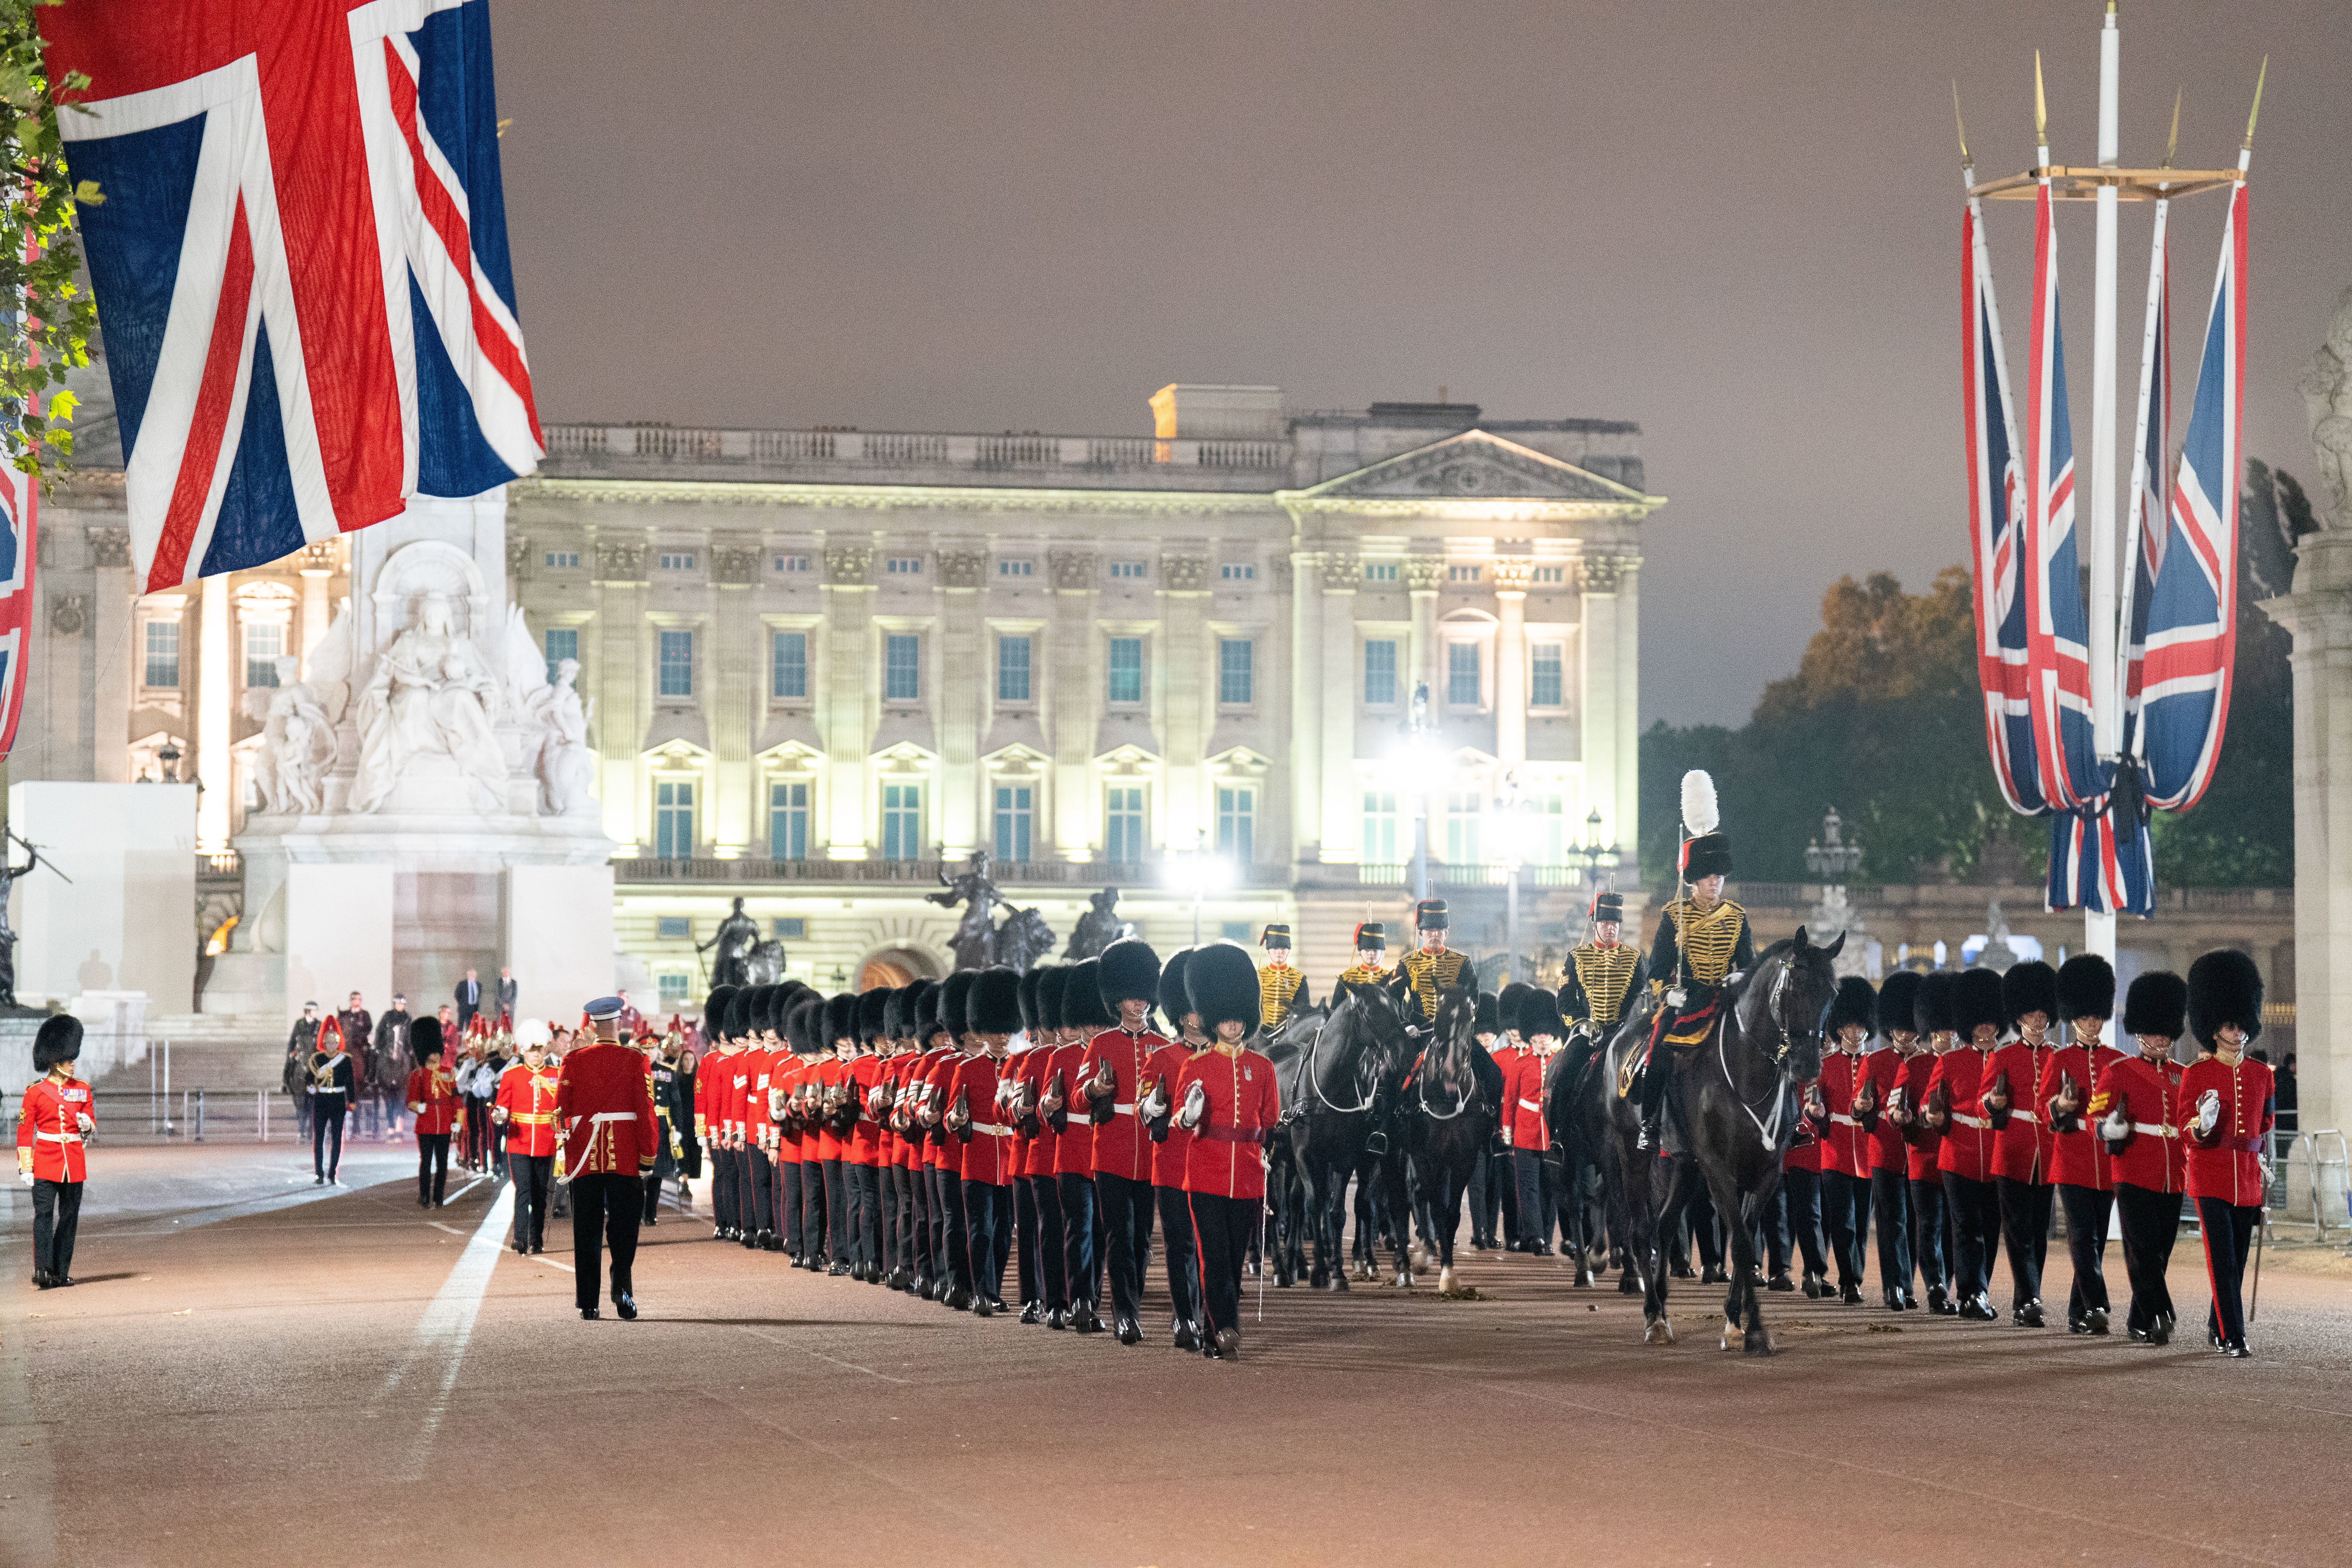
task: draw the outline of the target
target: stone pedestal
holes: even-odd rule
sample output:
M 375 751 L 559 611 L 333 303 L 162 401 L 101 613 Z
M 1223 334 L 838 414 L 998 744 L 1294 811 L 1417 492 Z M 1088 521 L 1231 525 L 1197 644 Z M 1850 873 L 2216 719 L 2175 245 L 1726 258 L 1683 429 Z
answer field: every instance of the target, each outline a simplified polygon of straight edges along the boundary
M 10 894 L 10 924 L 19 936 L 16 955 L 17 996 L 29 1006 L 98 992 L 143 992 L 163 1011 L 184 1007 L 193 993 L 196 952 L 191 924 L 195 905 L 196 789 L 193 785 L 24 782 L 9 789 L 10 827 L 38 848 L 47 864 L 18 879 Z

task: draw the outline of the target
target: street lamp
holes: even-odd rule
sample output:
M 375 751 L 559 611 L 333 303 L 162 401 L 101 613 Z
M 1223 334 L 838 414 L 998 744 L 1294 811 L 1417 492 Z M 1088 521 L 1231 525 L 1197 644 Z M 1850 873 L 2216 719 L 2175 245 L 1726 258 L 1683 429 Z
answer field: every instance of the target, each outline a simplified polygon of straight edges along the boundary
M 1822 900 L 1811 913 L 1815 924 L 1825 932 L 1832 924 L 1839 931 L 1859 935 L 1864 926 L 1851 909 L 1844 882 L 1862 865 L 1864 850 L 1859 844 L 1848 844 L 1843 841 L 1842 818 L 1832 804 L 1825 815 L 1820 837 L 1809 843 L 1805 855 L 1807 866 L 1822 885 Z M 1860 953 L 1847 956 L 1859 964 Z
M 1168 856 L 1168 885 L 1181 891 L 1189 891 L 1192 900 L 1192 946 L 1201 946 L 1202 904 L 1207 891 L 1229 886 L 1233 879 L 1233 866 L 1224 857 L 1211 854 L 1206 847 L 1206 832 L 1202 830 L 1194 851 Z

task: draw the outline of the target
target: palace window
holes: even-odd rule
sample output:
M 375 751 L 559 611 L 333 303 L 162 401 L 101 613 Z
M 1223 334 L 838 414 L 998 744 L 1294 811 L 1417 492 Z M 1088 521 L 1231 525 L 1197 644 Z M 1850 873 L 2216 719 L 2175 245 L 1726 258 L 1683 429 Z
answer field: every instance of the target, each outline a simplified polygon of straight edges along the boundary
M 1480 822 L 1484 800 L 1478 791 L 1454 791 L 1445 795 L 1444 860 L 1449 865 L 1462 866 L 1480 864 Z
M 1563 705 L 1563 679 L 1564 645 L 1558 643 L 1535 643 L 1532 647 L 1529 700 L 1531 706 L 1540 708 L 1558 708 Z
M 808 858 L 808 837 L 810 808 L 810 784 L 804 781 L 772 782 L 770 789 L 769 853 L 772 859 L 800 860 Z
M 1447 703 L 1453 707 L 1475 708 L 1481 702 L 1481 648 L 1477 643 L 1457 642 L 1447 645 Z
M 1370 582 L 1393 582 L 1397 580 L 1398 573 L 1397 563 L 1393 562 L 1367 562 L 1363 568 L 1365 580 Z
M 1245 639 L 1220 639 L 1219 644 L 1219 674 L 1218 700 L 1223 706 L 1247 705 L 1253 701 L 1253 644 Z
M 914 555 L 887 557 L 886 562 L 886 574 L 896 575 L 913 575 L 920 574 L 922 565 L 921 556 Z
M 548 683 L 552 686 L 558 680 L 560 664 L 566 659 L 577 661 L 579 649 L 579 636 L 577 628 L 557 627 L 546 629 L 542 640 Z
M 1031 700 L 1031 670 L 1032 637 L 1005 636 L 998 639 L 996 698 L 998 701 L 1024 703 Z
M 695 786 L 693 781 L 662 779 L 656 782 L 656 857 L 663 859 L 690 858 L 695 847 Z
M 664 698 L 688 698 L 694 694 L 693 632 L 684 630 L 664 630 L 658 633 L 657 694 Z
M 1397 700 L 1397 642 L 1388 639 L 1367 640 L 1364 646 L 1364 702 L 1370 706 L 1393 706 Z
M 551 568 L 577 568 L 580 564 L 580 556 L 577 551 L 551 551 L 543 553 L 544 565 Z
M 1026 784 L 1000 784 L 994 788 L 993 852 L 997 860 L 1024 862 L 1030 859 L 1034 822 L 1033 787 Z
M 919 700 L 920 696 L 919 639 L 917 636 L 891 634 L 885 637 L 885 700 L 908 702 Z
M 658 566 L 660 570 L 683 572 L 695 570 L 697 563 L 697 554 L 691 552 L 663 552 L 658 554 Z
M 1113 579 L 1139 580 L 1146 576 L 1146 563 L 1139 560 L 1124 561 L 1115 560 L 1109 563 L 1109 574 Z
M 772 634 L 772 696 L 779 700 L 805 699 L 808 693 L 807 633 L 796 631 L 778 631 Z
M 1226 563 L 1222 564 L 1221 573 L 1222 581 L 1250 581 L 1255 578 L 1255 564 L 1249 563 Z
M 997 573 L 1000 577 L 1012 578 L 1025 578 L 1034 576 L 1034 561 L 1029 559 L 1001 559 L 997 563 Z
M 1139 704 L 1143 700 L 1143 639 L 1137 637 L 1113 637 L 1108 640 L 1107 700 L 1113 704 Z
M 882 858 L 896 861 L 920 859 L 922 834 L 921 785 L 915 784 L 889 784 L 883 786 Z
M 1559 584 L 1564 583 L 1564 567 L 1558 565 L 1536 565 L 1532 572 L 1532 580 L 1538 584 Z
M 1360 851 L 1360 861 L 1369 865 L 1398 865 L 1411 854 L 1409 842 L 1400 853 L 1400 825 L 1399 795 L 1393 791 L 1365 791 L 1362 797 L 1362 841 Z
M 783 574 L 805 574 L 811 570 L 811 557 L 805 553 L 785 552 L 772 556 L 772 570 Z
M 1246 864 L 1253 859 L 1254 837 L 1255 790 L 1250 786 L 1219 786 L 1217 790 L 1216 846 L 1218 852 L 1236 863 Z
M 666 971 L 656 976 L 660 1006 L 665 1010 L 677 1011 L 688 1006 L 690 977 L 686 972 Z
M 796 941 L 804 940 L 806 935 L 806 917 L 777 917 L 771 920 L 771 935 L 780 941 L 786 940 Z
M 144 637 L 145 658 L 143 685 L 152 689 L 177 689 L 181 685 L 180 664 L 180 626 L 176 621 L 151 620 L 145 624 Z
M 689 917 L 680 916 L 657 916 L 656 921 L 656 940 L 691 940 L 691 921 Z
M 284 653 L 284 626 L 282 623 L 255 621 L 247 623 L 244 628 L 245 652 L 245 685 L 249 688 L 276 688 L 279 683 L 275 661 Z
M 1144 789 L 1137 785 L 1112 785 L 1106 790 L 1106 858 L 1113 863 L 1127 864 L 1139 863 L 1144 858 Z
M 1481 580 L 1482 568 L 1475 564 L 1454 564 L 1448 567 L 1448 581 L 1456 584 L 1475 584 Z

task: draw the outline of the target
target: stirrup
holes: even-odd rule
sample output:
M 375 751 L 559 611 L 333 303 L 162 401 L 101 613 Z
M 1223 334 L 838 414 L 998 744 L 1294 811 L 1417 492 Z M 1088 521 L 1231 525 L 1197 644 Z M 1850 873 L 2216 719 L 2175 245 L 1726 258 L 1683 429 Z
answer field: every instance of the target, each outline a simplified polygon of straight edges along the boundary
M 1383 1130 L 1375 1129 L 1368 1135 L 1365 1146 L 1365 1152 L 1375 1155 L 1384 1155 L 1388 1151 L 1388 1137 Z
M 1661 1131 L 1659 1122 L 1645 1119 L 1640 1125 L 1637 1148 L 1642 1151 L 1650 1151 L 1656 1147 Z

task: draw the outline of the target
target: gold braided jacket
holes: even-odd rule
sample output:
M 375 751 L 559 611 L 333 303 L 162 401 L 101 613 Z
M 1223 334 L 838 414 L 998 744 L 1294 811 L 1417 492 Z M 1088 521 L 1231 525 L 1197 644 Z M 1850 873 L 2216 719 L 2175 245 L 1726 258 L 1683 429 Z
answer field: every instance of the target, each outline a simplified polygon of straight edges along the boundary
M 1384 984 L 1391 978 L 1393 971 L 1378 965 L 1357 964 L 1342 972 L 1339 978 L 1339 983 L 1351 985 Z
M 1434 1021 L 1442 992 L 1454 987 L 1467 959 L 1465 954 L 1445 947 L 1433 952 L 1416 948 L 1401 959 L 1398 968 L 1405 976 L 1407 986 L 1420 1001 L 1425 1022 Z
M 1626 999 L 1642 955 L 1636 947 L 1622 942 L 1605 949 L 1589 942 L 1571 950 L 1570 957 L 1577 984 L 1581 989 L 1592 1025 L 1601 1028 L 1612 1028 L 1623 1019 Z
M 1688 981 L 1709 987 L 1720 984 L 1743 952 L 1753 957 L 1744 908 L 1726 899 L 1701 913 L 1690 900 L 1678 898 L 1665 905 L 1652 962 L 1652 986 L 1671 985 L 1675 983 L 1677 958 Z
M 1303 982 L 1303 975 L 1295 968 L 1286 964 L 1267 963 L 1259 972 L 1262 1027 L 1269 1031 L 1278 1028 L 1286 1017 L 1293 998 L 1297 994 Z

